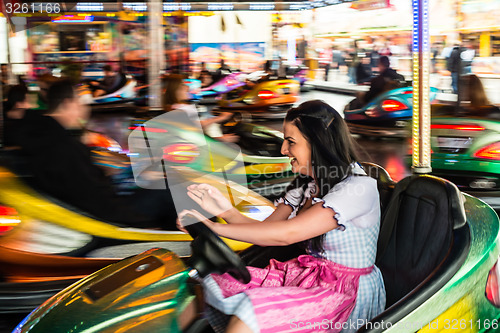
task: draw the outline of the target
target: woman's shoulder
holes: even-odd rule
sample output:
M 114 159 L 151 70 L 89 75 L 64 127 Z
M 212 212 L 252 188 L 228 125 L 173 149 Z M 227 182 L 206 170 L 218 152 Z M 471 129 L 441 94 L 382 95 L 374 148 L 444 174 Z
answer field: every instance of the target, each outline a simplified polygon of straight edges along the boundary
M 376 180 L 366 175 L 351 175 L 332 188 L 328 193 L 321 198 L 312 199 L 314 203 L 322 202 L 323 207 L 329 207 L 336 213 L 335 217 L 339 224 L 345 225 L 349 221 L 357 221 L 353 224 L 364 227 L 375 225 L 380 207 L 379 202 L 379 195 Z
M 352 164 L 351 174 L 345 178 L 328 191 L 328 192 L 324 197 L 332 196 L 338 197 L 339 195 L 349 197 L 354 197 L 358 198 L 361 196 L 373 196 L 375 199 L 378 195 L 377 183 L 375 179 L 367 175 L 361 165 L 357 163 Z
M 342 194 L 346 195 L 350 195 L 354 194 L 356 195 L 373 194 L 378 193 L 377 184 L 376 180 L 371 177 L 364 175 L 352 175 L 347 177 L 328 191 L 328 192 L 325 196 L 335 193 L 337 195 Z

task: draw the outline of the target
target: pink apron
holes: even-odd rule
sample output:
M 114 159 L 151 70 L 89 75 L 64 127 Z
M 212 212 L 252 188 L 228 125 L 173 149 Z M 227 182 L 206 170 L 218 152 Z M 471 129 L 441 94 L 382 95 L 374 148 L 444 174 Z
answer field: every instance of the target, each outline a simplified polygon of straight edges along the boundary
M 261 333 L 292 332 L 339 332 L 342 328 L 342 324 L 346 322 L 355 306 L 360 275 L 370 274 L 374 267 L 362 268 L 350 268 L 328 260 L 307 255 L 302 255 L 297 258 L 284 262 L 280 262 L 272 259 L 267 267 L 263 269 L 248 266 L 252 279 L 248 284 L 243 284 L 227 274 L 221 275 L 212 274 L 213 278 L 220 287 L 224 297 L 228 297 L 243 292 L 248 296 L 252 303 Z

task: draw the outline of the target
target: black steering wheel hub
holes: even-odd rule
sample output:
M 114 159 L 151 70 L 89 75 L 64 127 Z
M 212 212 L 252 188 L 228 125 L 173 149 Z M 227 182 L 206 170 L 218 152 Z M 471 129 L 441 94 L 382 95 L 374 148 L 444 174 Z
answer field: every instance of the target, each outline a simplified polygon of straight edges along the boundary
M 243 260 L 224 243 L 221 238 L 214 233 L 211 229 L 201 222 L 197 222 L 192 224 L 188 224 L 185 228 L 193 238 L 191 245 L 192 255 L 188 262 L 191 267 L 197 270 L 198 274 L 203 278 L 209 274 L 214 273 L 219 274 L 228 273 L 241 282 L 248 283 L 251 278 L 250 274 Z M 183 221 L 193 220 L 195 218 L 184 216 Z

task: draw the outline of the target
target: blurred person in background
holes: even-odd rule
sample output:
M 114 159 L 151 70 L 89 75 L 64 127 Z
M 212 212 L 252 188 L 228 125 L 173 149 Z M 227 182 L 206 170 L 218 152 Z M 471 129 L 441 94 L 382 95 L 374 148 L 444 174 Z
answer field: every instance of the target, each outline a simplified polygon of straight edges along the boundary
M 332 59 L 332 54 L 330 49 L 323 49 L 320 54 L 319 66 L 324 69 L 324 81 L 328 81 L 328 77 Z
M 372 78 L 372 70 L 370 62 L 370 57 L 366 56 L 364 56 L 358 64 L 356 68 L 356 83 L 359 84 L 366 84 L 370 82 Z
M 84 143 L 84 127 L 90 116 L 90 109 L 86 106 L 82 105 L 74 89 L 71 81 L 66 79 L 53 83 L 47 91 L 48 109 L 45 115 L 38 111 L 27 112 L 23 122 L 20 137 L 20 145 L 27 160 L 27 165 L 34 177 L 34 183 L 42 190 L 60 200 L 72 205 L 97 218 L 120 225 L 138 227 L 173 228 L 175 223 L 176 213 L 170 193 L 164 190 L 148 190 L 139 188 L 132 194 L 119 196 L 113 187 L 111 179 L 107 177 L 102 169 L 95 165 L 92 159 L 90 150 Z M 174 224 L 167 225 L 168 221 Z
M 91 81 L 90 84 L 94 87 L 93 96 L 96 97 L 111 93 L 118 87 L 120 79 L 120 75 L 109 65 L 103 66 L 104 78 L 99 81 Z
M 212 74 L 208 70 L 205 62 L 202 62 L 200 72 L 197 78 L 197 79 L 201 81 L 201 87 L 204 88 L 209 86 L 213 83 L 212 78 Z
M 500 116 L 500 108 L 492 104 L 487 97 L 485 90 L 483 86 L 479 77 L 474 74 L 468 74 L 460 77 L 460 82 L 461 102 L 465 102 L 465 106 L 469 106 L 471 115 L 487 116 L 492 116 L 496 118 Z
M 263 67 L 263 71 L 260 71 L 249 74 L 245 79 L 245 90 L 248 91 L 258 84 L 264 82 L 278 79 L 277 71 L 273 70 L 273 60 L 265 60 Z
M 9 83 L 9 77 L 8 68 L 7 64 L 3 63 L 4 64 L 0 64 L 0 76 L 1 84 L 4 85 L 8 85 Z
M 227 98 L 231 99 L 236 97 L 253 89 L 257 85 L 263 82 L 280 79 L 277 73 L 279 68 L 279 64 L 277 65 L 278 69 L 274 70 L 273 67 L 273 60 L 265 60 L 262 71 L 259 71 L 248 74 L 245 78 L 245 86 L 239 88 L 234 90 L 227 93 Z M 286 68 L 285 70 L 285 79 L 286 77 Z
M 304 59 L 306 58 L 307 48 L 308 44 L 306 39 L 304 35 L 302 35 L 296 44 L 296 55 L 298 59 Z
M 378 66 L 380 55 L 378 51 L 378 47 L 377 45 L 373 45 L 373 49 L 370 51 L 369 55 L 370 61 L 370 65 L 372 69 L 372 73 L 377 72 L 378 74 Z
M 191 120 L 194 122 L 200 121 L 200 124 L 204 132 L 215 139 L 227 142 L 237 142 L 240 138 L 233 134 L 223 134 L 221 129 L 220 124 L 225 122 L 232 118 L 233 114 L 229 112 L 223 112 L 217 116 L 200 119 L 198 111 L 195 105 L 188 102 L 189 98 L 189 87 L 184 82 L 184 77 L 180 75 L 171 75 L 165 79 L 165 89 L 163 99 L 163 107 L 166 112 L 177 110 L 186 112 Z
M 2 92 L 3 99 L 5 99 L 9 88 L 9 73 L 7 64 L 1 64 L 0 67 L 0 80 Z
M 437 66 L 436 68 L 437 61 L 437 57 L 439 53 L 439 46 L 436 42 L 431 48 L 431 71 L 432 73 L 436 73 L 437 71 Z
M 332 69 L 336 70 L 337 72 L 340 68 L 340 66 L 343 66 L 343 61 L 342 52 L 338 50 L 335 46 L 332 46 Z
M 452 81 L 451 83 L 452 89 L 454 94 L 458 94 L 458 85 L 459 77 L 463 72 L 463 66 L 461 56 L 463 49 L 460 45 L 460 43 L 456 42 L 451 50 L 447 59 L 447 70 L 451 73 L 451 77 Z
M 370 88 L 368 92 L 364 93 L 362 92 L 358 94 L 356 98 L 351 101 L 346 107 L 351 110 L 358 109 L 362 107 L 384 92 L 397 88 L 402 86 L 405 78 L 390 67 L 390 62 L 388 56 L 381 56 L 379 60 L 379 75 L 371 79 L 370 84 Z
M 224 59 L 221 59 L 220 62 L 220 66 L 218 70 L 224 74 L 228 74 L 232 72 L 232 71 L 229 66 L 225 63 Z
M 358 64 L 359 60 L 358 57 L 358 50 L 357 43 L 356 39 L 353 43 L 353 48 L 352 48 L 348 51 L 346 60 L 346 64 L 348 67 L 348 71 L 349 83 L 357 84 L 356 83 L 356 68 Z
M 463 44 L 463 48 L 460 56 L 462 61 L 463 74 L 468 74 L 472 73 L 472 63 L 475 56 L 475 51 L 473 47 L 472 42 L 468 40 L 465 40 Z
M 22 122 L 26 112 L 31 106 L 27 99 L 27 95 L 28 91 L 26 87 L 22 85 L 15 85 L 10 88 L 7 94 L 7 98 L 3 105 L 4 119 L 4 144 L 7 146 L 19 146 L 19 138 Z
M 370 90 L 366 94 L 364 98 L 366 104 L 382 93 L 389 90 L 402 86 L 402 84 L 405 80 L 404 76 L 398 73 L 392 68 L 390 66 L 390 61 L 388 56 L 381 56 L 379 59 L 379 75 L 374 78 L 370 81 Z
M 382 56 L 386 56 L 389 57 L 393 55 L 391 50 L 389 42 L 385 42 L 383 47 L 379 50 L 379 54 Z
M 216 71 L 213 77 L 213 82 L 216 82 L 220 80 L 224 77 L 232 73 L 232 71 L 228 65 L 227 65 L 223 59 L 221 59 L 220 62 L 220 66 Z
M 287 66 L 286 67 L 281 56 L 279 56 L 278 59 L 278 68 L 276 73 L 279 79 L 284 79 L 286 78 Z
M 266 75 L 267 79 L 271 79 L 271 77 L 278 77 L 275 75 L 277 75 L 275 71 L 272 68 L 272 61 L 270 60 L 266 60 L 263 66 L 263 70 L 265 73 L 265 77 Z

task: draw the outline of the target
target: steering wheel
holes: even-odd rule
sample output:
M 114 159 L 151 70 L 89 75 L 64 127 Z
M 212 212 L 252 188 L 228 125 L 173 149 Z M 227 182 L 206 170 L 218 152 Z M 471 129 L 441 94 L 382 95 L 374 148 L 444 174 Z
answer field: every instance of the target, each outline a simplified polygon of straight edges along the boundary
M 187 214 L 183 219 L 189 224 L 185 228 L 189 233 L 193 239 L 191 243 L 192 255 L 188 262 L 189 265 L 198 271 L 198 273 L 202 278 L 212 273 L 222 274 L 227 272 L 236 279 L 244 283 L 250 282 L 251 278 L 250 274 L 243 260 L 224 243 L 221 238 L 214 233 L 211 229 L 197 219 Z M 193 224 L 188 223 L 193 222 Z

